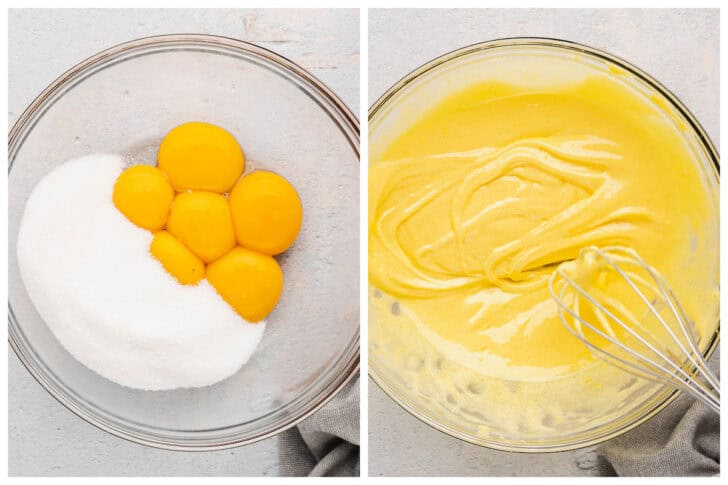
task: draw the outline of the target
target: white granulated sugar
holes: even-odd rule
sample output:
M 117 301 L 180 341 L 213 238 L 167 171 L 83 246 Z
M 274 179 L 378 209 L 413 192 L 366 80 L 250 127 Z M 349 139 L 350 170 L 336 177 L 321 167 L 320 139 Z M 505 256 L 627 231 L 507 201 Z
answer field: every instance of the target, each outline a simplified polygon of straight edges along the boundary
M 183 387 L 198 387 L 213 384 L 233 374 L 248 360 L 258 344 L 264 331 L 265 323 L 248 324 L 219 296 L 205 279 L 195 286 L 182 286 L 173 279 L 149 252 L 152 234 L 133 225 L 114 206 L 112 200 L 113 184 L 123 168 L 122 157 L 111 155 L 91 155 L 66 162 L 47 175 L 35 188 L 26 205 L 19 233 L 17 249 L 20 272 L 29 295 L 40 315 L 64 347 L 79 361 L 95 372 L 121 385 L 148 390 L 162 390 Z

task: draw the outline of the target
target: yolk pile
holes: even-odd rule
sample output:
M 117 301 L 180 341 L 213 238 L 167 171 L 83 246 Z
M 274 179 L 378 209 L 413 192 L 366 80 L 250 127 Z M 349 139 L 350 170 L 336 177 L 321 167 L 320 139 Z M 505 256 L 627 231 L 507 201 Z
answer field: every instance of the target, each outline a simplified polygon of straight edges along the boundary
M 230 133 L 215 125 L 199 122 L 189 122 L 176 127 L 165 136 L 159 148 L 157 167 L 139 165 L 128 168 L 117 178 L 113 193 L 113 203 L 132 223 L 155 233 L 149 251 L 177 281 L 184 285 L 194 285 L 205 277 L 227 303 L 248 321 L 256 322 L 265 318 L 277 304 L 283 285 L 283 274 L 274 256 L 285 251 L 293 244 L 301 227 L 302 206 L 296 190 L 286 179 L 272 172 L 257 171 L 241 177 L 245 164 L 242 149 Z

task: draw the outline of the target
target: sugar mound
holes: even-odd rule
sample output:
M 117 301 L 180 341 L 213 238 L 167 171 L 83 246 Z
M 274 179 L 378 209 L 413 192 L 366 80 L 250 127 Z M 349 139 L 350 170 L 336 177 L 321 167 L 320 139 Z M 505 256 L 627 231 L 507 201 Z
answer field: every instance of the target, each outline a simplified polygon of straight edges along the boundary
M 112 200 L 113 183 L 124 167 L 120 155 L 91 155 L 69 161 L 49 173 L 34 189 L 25 207 L 18 238 L 17 254 L 20 273 L 29 295 L 40 315 L 63 346 L 78 360 L 93 371 L 121 385 L 139 389 L 160 390 L 211 385 L 233 374 L 251 357 L 265 330 L 265 322 L 251 324 L 243 320 L 204 279 L 197 286 L 183 286 L 176 282 L 150 254 L 151 233 L 132 225 L 114 206 Z

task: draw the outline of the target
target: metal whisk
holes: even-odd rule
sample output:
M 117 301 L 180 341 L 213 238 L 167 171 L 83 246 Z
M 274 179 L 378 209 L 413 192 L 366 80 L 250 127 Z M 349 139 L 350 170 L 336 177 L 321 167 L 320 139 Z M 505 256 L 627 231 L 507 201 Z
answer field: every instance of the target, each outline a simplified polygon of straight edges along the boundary
M 720 405 L 719 380 L 708 367 L 699 349 L 693 324 L 686 316 L 683 308 L 668 284 L 659 272 L 645 262 L 633 249 L 615 246 L 601 248 L 587 247 L 581 250 L 577 260 L 561 263 L 548 281 L 551 295 L 558 305 L 559 316 L 565 327 L 599 356 L 611 363 L 640 377 L 670 385 L 694 396 L 719 413 Z

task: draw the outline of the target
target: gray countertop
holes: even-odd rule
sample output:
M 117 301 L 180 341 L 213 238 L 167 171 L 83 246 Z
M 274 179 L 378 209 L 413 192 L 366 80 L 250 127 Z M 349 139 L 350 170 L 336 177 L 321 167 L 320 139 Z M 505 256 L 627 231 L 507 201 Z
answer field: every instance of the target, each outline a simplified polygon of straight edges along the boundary
M 302 66 L 325 83 L 357 114 L 359 110 L 359 11 L 355 9 L 323 10 L 240 10 L 218 9 L 196 10 L 166 9 L 132 10 L 91 9 L 10 9 L 9 14 L 9 121 L 10 127 L 30 102 L 52 81 L 70 67 L 97 52 L 118 43 L 145 36 L 169 33 L 205 33 L 233 37 L 261 45 L 287 57 Z M 8 471 L 11 476 L 24 475 L 146 475 L 276 475 L 278 471 L 278 443 L 275 437 L 254 444 L 225 451 L 196 453 L 162 451 L 130 443 L 101 431 L 72 414 L 45 392 L 10 350 L 8 358 Z
M 575 41 L 608 51 L 629 61 L 652 75 L 677 95 L 697 117 L 718 147 L 719 139 L 719 10 L 584 10 L 580 9 L 452 10 L 369 10 L 369 101 L 370 105 L 394 83 L 413 69 L 433 58 L 460 47 L 481 41 L 505 37 L 526 36 L 552 37 Z M 499 476 L 522 475 L 592 475 L 596 456 L 592 448 L 571 452 L 531 455 L 501 452 L 471 445 L 431 429 L 401 409 L 370 380 L 369 385 L 369 476 L 416 475 L 484 475 Z

